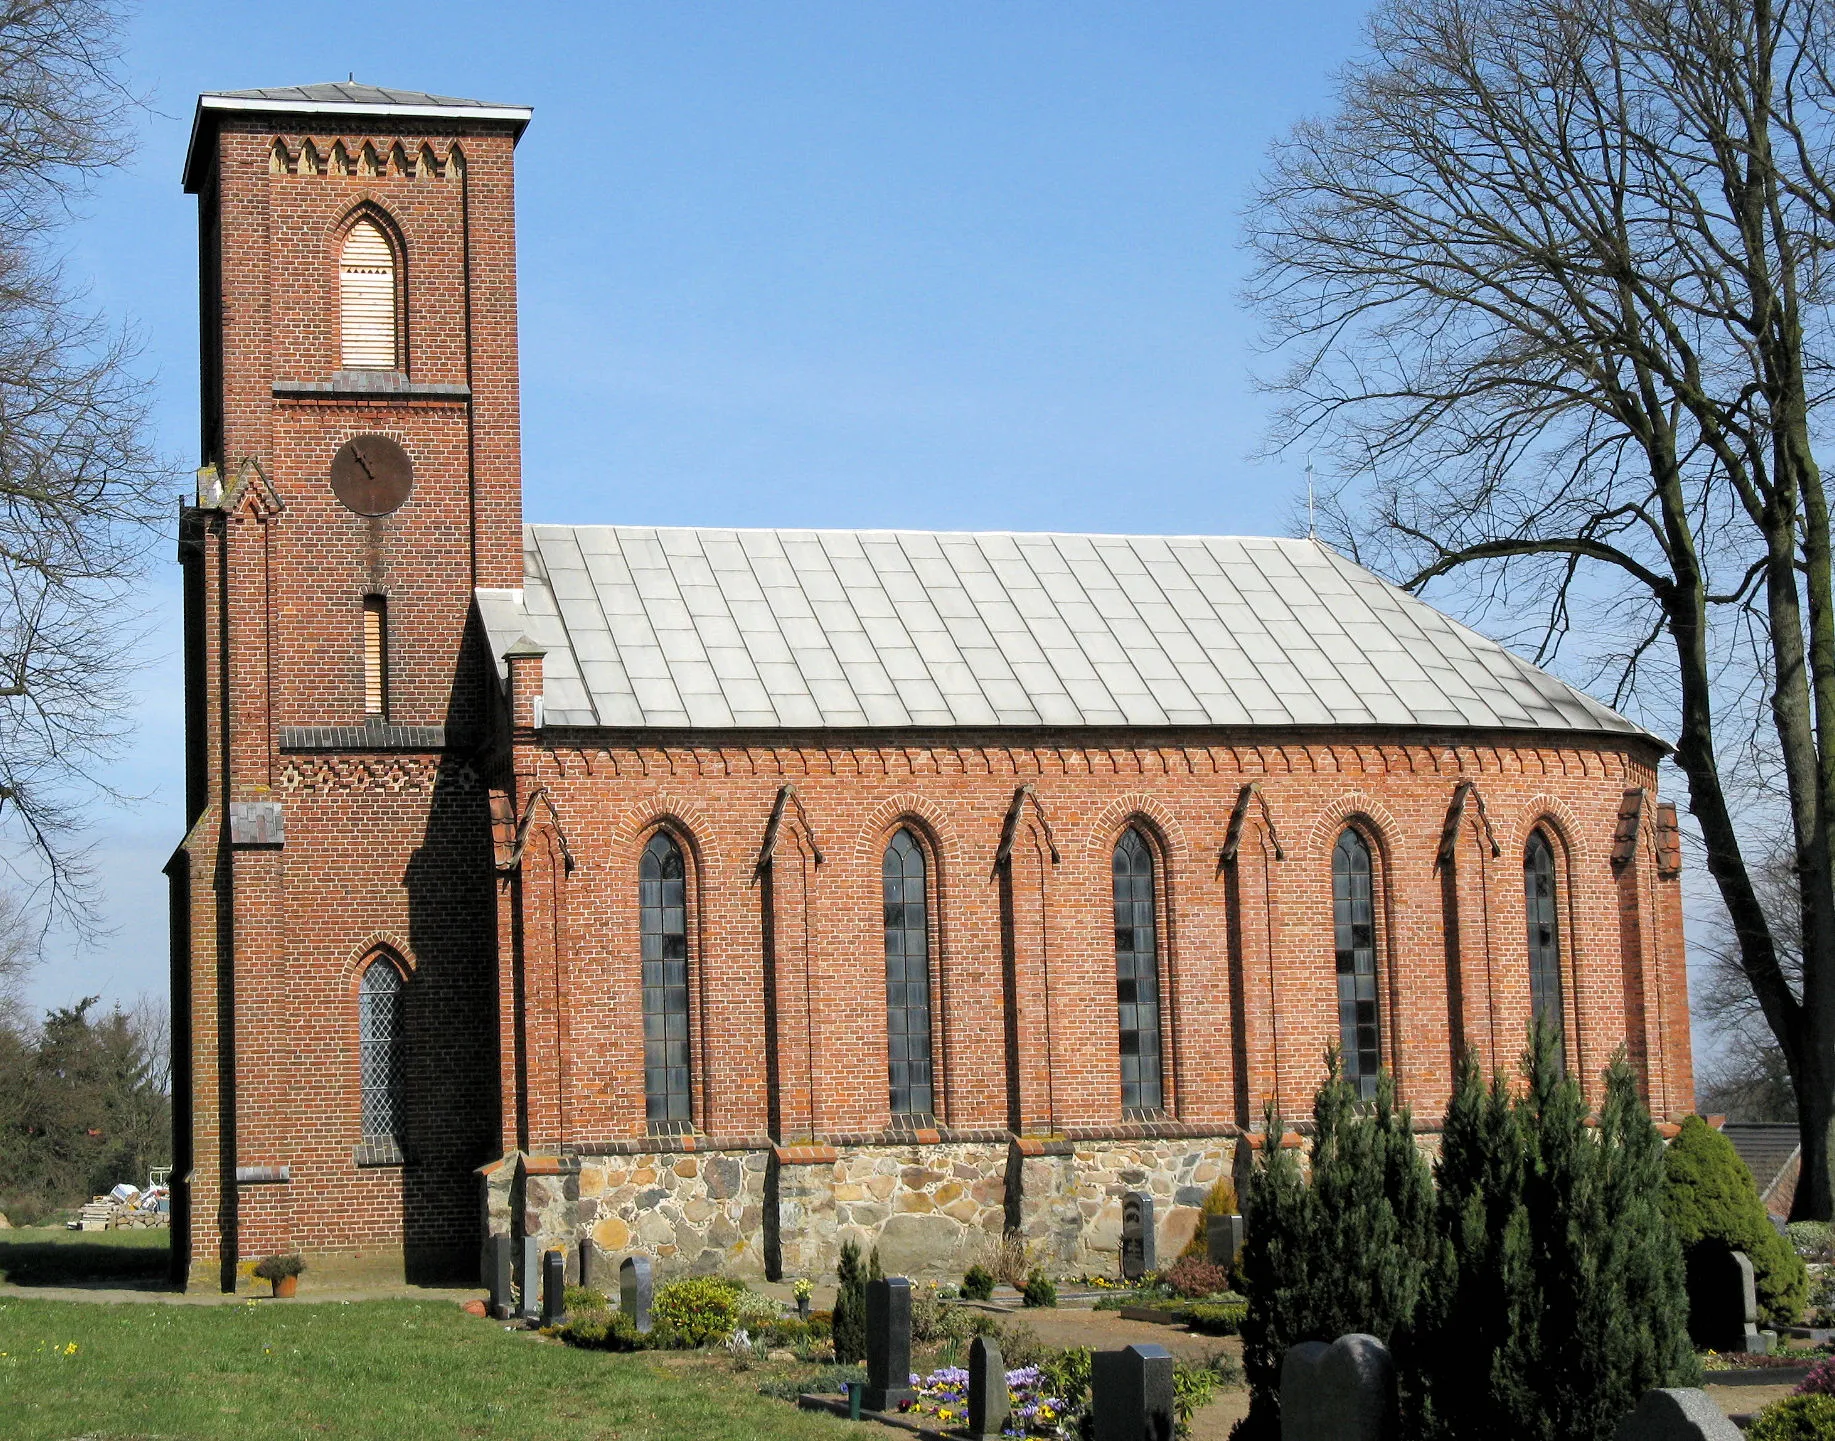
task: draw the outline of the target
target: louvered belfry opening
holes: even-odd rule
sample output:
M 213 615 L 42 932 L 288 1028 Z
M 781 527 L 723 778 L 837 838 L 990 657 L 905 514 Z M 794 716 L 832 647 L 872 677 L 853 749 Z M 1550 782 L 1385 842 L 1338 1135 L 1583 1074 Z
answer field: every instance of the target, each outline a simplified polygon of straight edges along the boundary
M 394 252 L 382 231 L 373 221 L 362 220 L 352 227 L 344 242 L 340 267 L 341 313 L 341 363 L 344 369 L 397 369 L 396 296 L 397 275 Z
M 363 620 L 364 707 L 366 716 L 385 717 L 387 712 L 387 602 L 383 596 L 369 596 L 364 599 Z

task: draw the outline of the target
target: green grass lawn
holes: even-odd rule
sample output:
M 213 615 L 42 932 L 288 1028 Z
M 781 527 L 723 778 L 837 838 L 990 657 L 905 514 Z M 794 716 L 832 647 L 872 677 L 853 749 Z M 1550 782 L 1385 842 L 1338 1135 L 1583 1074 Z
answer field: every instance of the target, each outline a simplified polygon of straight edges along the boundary
M 582 1352 L 464 1314 L 450 1302 L 391 1301 L 332 1304 L 253 1302 L 226 1305 L 100 1304 L 8 1298 L 0 1299 L 0 1435 L 9 1438 L 279 1438 L 310 1434 L 408 1441 L 423 1437 L 611 1437 L 668 1441 L 789 1441 L 840 1436 L 849 1423 L 758 1395 L 759 1370 L 736 1375 L 722 1359 Z
M 103 1283 L 136 1288 L 163 1283 L 168 1274 L 169 1232 L 163 1229 L 72 1232 L 60 1227 L 0 1230 L 0 1278 L 21 1285 L 58 1285 L 74 1283 Z

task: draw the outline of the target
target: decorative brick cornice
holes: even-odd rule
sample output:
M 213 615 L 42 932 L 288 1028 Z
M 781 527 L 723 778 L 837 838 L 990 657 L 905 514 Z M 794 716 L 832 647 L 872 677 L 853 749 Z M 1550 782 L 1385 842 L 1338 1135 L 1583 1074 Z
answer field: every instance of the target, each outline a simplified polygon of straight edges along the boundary
M 563 1147 L 563 1155 L 582 1157 L 699 1153 L 720 1151 L 747 1152 L 773 1149 L 770 1137 L 759 1135 L 707 1136 L 699 1135 L 657 1136 L 571 1143 Z
M 417 725 L 362 724 L 356 725 L 282 726 L 279 735 L 279 747 L 282 753 L 316 752 L 437 751 L 447 748 L 447 733 L 444 725 Z

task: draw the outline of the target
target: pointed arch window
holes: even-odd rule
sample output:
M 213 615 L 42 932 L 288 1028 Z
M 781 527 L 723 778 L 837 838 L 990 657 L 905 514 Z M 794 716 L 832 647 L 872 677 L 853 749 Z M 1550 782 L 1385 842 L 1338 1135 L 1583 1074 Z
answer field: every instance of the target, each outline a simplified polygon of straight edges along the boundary
M 929 1117 L 933 1112 L 929 938 L 926 860 L 922 849 L 909 829 L 899 829 L 888 845 L 882 861 L 883 917 L 885 951 L 890 1108 L 894 1116 Z
M 371 220 L 359 220 L 345 237 L 340 264 L 341 332 L 341 363 L 343 368 L 392 370 L 398 367 L 397 324 L 397 268 L 395 254 L 381 228 Z
M 645 846 L 640 863 L 640 919 L 647 1120 L 653 1124 L 686 1123 L 691 1120 L 685 871 L 680 847 L 668 833 L 658 831 Z
M 1361 1098 L 1374 1098 L 1381 1061 L 1371 854 L 1367 842 L 1355 829 L 1347 828 L 1340 836 L 1333 854 L 1333 897 L 1340 1042 L 1344 1075 Z
M 1152 850 L 1137 830 L 1131 828 L 1123 834 L 1113 853 L 1113 910 L 1120 1045 L 1122 1103 L 1125 1110 L 1157 1110 L 1163 1106 L 1157 931 Z
M 1542 1020 L 1559 1042 L 1563 1032 L 1563 1010 L 1555 858 L 1546 836 L 1539 830 L 1532 833 L 1526 846 L 1524 860 L 1528 955 L 1532 1014 Z
M 401 1140 L 405 1131 L 405 978 L 387 958 L 378 957 L 369 964 L 362 976 L 359 999 L 362 1125 L 365 1140 Z

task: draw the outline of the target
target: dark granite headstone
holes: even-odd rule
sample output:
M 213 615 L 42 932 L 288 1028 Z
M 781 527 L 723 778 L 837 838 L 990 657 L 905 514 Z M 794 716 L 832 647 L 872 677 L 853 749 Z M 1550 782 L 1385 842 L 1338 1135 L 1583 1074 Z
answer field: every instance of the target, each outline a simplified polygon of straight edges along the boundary
M 1226 1268 L 1232 1267 L 1244 1244 L 1244 1223 L 1241 1214 L 1211 1215 L 1207 1217 L 1207 1255 L 1211 1264 Z
M 1004 1362 L 997 1345 L 987 1336 L 977 1336 L 971 1344 L 969 1363 L 968 1410 L 968 1432 L 971 1437 L 980 1438 L 1001 1435 L 1010 1416 L 1010 1400 L 1005 1378 Z
M 879 1412 L 894 1409 L 902 1402 L 916 1397 L 910 1385 L 911 1339 L 911 1283 L 902 1276 L 869 1281 L 866 1290 L 866 1332 L 868 1381 L 864 1401 L 865 1408 Z
M 620 1267 L 620 1310 L 631 1318 L 636 1330 L 641 1334 L 648 1334 L 652 1326 L 650 1313 L 653 1295 L 653 1283 L 651 1263 L 648 1257 L 639 1255 L 625 1258 Z
M 1153 1197 L 1146 1192 L 1129 1192 L 1123 1198 L 1121 1249 L 1122 1271 L 1125 1279 L 1138 1279 L 1157 1268 Z
M 578 1247 L 577 1272 L 579 1285 L 584 1288 L 592 1285 L 593 1266 L 592 1262 L 594 1243 L 590 1237 L 581 1240 Z
M 486 1251 L 488 1266 L 486 1281 L 490 1294 L 489 1303 L 491 1315 L 500 1320 L 510 1320 L 514 1312 L 513 1241 L 508 1234 L 492 1234 L 487 1241 Z
M 1691 1388 L 1653 1390 L 1646 1392 L 1633 1412 L 1621 1422 L 1614 1433 L 1614 1441 L 1741 1441 L 1742 1433 L 1705 1391 Z
M 1283 1360 L 1280 1385 L 1282 1441 L 1390 1441 L 1396 1435 L 1394 1366 L 1388 1349 L 1377 1337 L 1354 1332 L 1331 1343 L 1307 1342 L 1290 1347 Z
M 521 1243 L 520 1300 L 518 1316 L 525 1320 L 535 1320 L 539 1317 L 541 1249 L 536 1237 L 524 1236 Z
M 1091 1388 L 1094 1441 L 1170 1441 L 1174 1434 L 1173 1358 L 1167 1349 L 1156 1344 L 1136 1344 L 1119 1351 L 1096 1352 L 1092 1358 Z
M 547 1326 L 560 1326 L 565 1319 L 565 1304 L 564 1300 L 566 1260 L 565 1252 L 551 1250 L 544 1253 L 542 1259 L 542 1325 Z
M 1763 1353 L 1767 1343 L 1758 1331 L 1755 1280 L 1752 1265 L 1745 1254 L 1713 1243 L 1704 1243 L 1692 1248 L 1687 1264 L 1690 1335 L 1698 1347 L 1724 1353 Z

